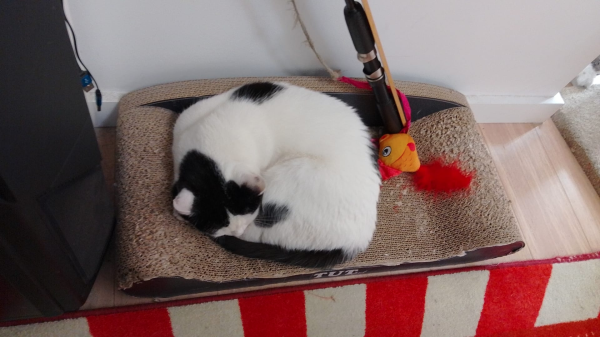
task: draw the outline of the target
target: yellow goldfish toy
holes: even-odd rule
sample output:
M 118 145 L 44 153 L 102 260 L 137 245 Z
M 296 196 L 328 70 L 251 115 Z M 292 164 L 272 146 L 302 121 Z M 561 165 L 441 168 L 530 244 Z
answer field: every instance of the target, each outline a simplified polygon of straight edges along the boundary
M 384 165 L 403 172 L 416 172 L 420 167 L 420 162 L 418 157 L 414 140 L 410 135 L 403 133 L 399 133 L 397 134 L 384 134 L 379 140 L 379 160 Z

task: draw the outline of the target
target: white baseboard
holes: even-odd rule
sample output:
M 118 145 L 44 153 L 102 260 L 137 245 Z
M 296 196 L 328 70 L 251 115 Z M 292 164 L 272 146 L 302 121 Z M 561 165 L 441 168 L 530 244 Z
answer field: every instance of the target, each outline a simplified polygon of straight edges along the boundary
M 548 119 L 559 109 L 565 104 L 559 92 L 555 96 L 551 97 L 525 96 L 467 96 L 471 108 L 478 123 L 541 123 Z
M 559 93 L 552 97 L 524 96 L 466 96 L 478 123 L 542 123 L 555 113 L 564 103 L 562 97 Z M 118 103 L 120 99 L 126 93 L 118 92 L 103 92 L 103 102 L 101 111 L 97 111 L 94 94 L 94 90 L 86 94 L 86 98 L 94 127 L 112 127 L 116 126 Z
M 101 108 L 101 111 L 97 111 L 97 108 L 95 98 L 95 90 L 92 90 L 85 94 L 86 100 L 93 124 L 94 127 L 115 127 L 116 125 L 118 109 L 118 101 L 126 94 L 121 92 L 112 92 L 102 91 L 103 100 Z

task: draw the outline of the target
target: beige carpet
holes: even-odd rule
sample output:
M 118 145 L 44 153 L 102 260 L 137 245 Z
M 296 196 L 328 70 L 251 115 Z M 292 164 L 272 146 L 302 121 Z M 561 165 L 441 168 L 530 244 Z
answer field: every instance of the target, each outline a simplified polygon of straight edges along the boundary
M 565 88 L 561 91 L 565 104 L 559 111 L 552 116 L 552 119 L 594 187 L 597 193 L 600 195 L 600 85 L 593 85 L 587 89 L 571 86 Z

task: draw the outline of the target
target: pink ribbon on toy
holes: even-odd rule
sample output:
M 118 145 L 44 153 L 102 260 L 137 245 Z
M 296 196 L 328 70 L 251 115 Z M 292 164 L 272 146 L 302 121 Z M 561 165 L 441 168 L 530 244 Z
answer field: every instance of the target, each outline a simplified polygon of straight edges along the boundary
M 411 123 L 411 109 L 408 100 L 404 94 L 400 90 L 396 89 L 400 99 L 403 108 L 407 123 L 405 127 L 399 133 L 407 133 L 410 127 Z M 372 90 L 372 89 L 368 82 L 356 80 L 343 76 L 337 79 L 340 81 L 352 85 L 357 88 L 361 89 L 365 89 Z M 389 90 L 389 86 L 388 87 Z
M 402 173 L 402 171 L 396 169 L 385 165 L 380 159 L 377 160 L 379 171 L 383 182 L 384 181 L 388 180 Z

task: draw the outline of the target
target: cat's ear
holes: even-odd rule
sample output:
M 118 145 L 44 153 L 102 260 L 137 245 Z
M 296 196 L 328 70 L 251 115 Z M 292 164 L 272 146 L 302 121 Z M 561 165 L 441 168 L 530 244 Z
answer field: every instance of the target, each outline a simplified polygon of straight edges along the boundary
M 185 215 L 190 215 L 192 208 L 194 200 L 194 196 L 192 192 L 185 188 L 183 188 L 177 195 L 173 200 L 173 206 L 176 211 L 180 214 Z
M 258 195 L 262 195 L 264 193 L 266 186 L 264 179 L 259 175 L 249 173 L 242 176 L 241 185 L 245 185 L 253 190 L 258 192 Z
M 257 175 L 252 178 L 253 180 L 254 178 L 254 185 L 257 191 L 259 191 L 259 195 L 263 195 L 266 188 L 266 184 L 264 180 L 261 176 Z
M 238 165 L 234 170 L 232 180 L 236 182 L 240 186 L 246 186 L 255 191 L 260 195 L 264 193 L 266 185 L 264 180 L 261 176 L 250 171 Z

